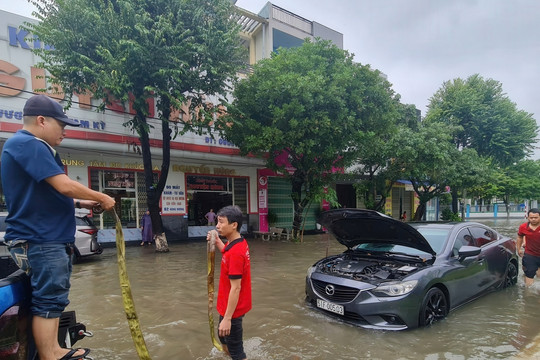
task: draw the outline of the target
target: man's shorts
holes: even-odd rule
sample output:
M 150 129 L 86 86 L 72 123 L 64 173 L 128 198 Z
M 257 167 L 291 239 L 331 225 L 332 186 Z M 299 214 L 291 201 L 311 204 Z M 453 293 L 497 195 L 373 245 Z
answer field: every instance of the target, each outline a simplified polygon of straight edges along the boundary
M 67 306 L 69 302 L 68 298 L 70 286 L 70 278 L 72 270 L 72 266 L 70 258 L 70 253 L 72 250 L 72 244 L 56 243 L 52 243 L 38 244 L 29 242 L 27 250 L 28 262 L 31 269 L 31 278 L 32 294 L 31 311 L 33 315 L 39 316 L 45 318 L 58 318 Z
M 242 324 L 243 316 L 231 319 L 231 328 L 230 335 L 225 337 L 219 337 L 222 344 L 226 345 L 230 355 L 233 360 L 241 360 L 246 359 L 246 355 L 244 351 L 242 338 L 243 336 L 243 329 Z M 220 324 L 223 319 L 223 316 L 220 315 Z
M 540 267 L 540 257 L 525 253 L 522 259 L 522 264 L 524 273 L 527 278 L 534 278 L 535 275 L 537 271 Z

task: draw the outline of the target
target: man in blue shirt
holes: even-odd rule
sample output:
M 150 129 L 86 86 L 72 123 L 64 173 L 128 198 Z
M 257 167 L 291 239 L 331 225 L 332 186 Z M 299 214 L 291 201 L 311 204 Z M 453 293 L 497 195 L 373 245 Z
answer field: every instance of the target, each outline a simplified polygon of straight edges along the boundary
M 2 181 L 8 213 L 5 240 L 12 247 L 12 252 L 23 249 L 27 256 L 26 270 L 30 275 L 32 290 L 31 310 L 33 315 L 32 330 L 40 360 L 67 360 L 82 359 L 89 353 L 88 349 L 64 349 L 60 347 L 57 338 L 60 316 L 69 302 L 68 298 L 70 285 L 71 267 L 69 252 L 73 243 L 76 229 L 74 207 L 92 209 L 99 206 L 105 210 L 111 210 L 115 204 L 114 199 L 105 194 L 93 190 L 71 179 L 65 174 L 64 167 L 57 152 L 53 147 L 59 145 L 65 136 L 65 125 L 78 126 L 78 122 L 66 116 L 61 105 L 45 95 L 36 95 L 28 99 L 23 110 L 23 128 L 6 141 L 2 151 L 1 160 Z

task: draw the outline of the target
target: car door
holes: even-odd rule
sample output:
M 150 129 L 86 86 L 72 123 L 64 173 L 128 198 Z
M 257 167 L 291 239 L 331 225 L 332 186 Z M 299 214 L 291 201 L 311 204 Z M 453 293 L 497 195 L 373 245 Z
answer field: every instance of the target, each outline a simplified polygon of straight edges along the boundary
M 471 234 L 475 240 L 477 246 L 481 247 L 481 256 L 486 263 L 486 270 L 483 276 L 483 288 L 488 289 L 489 287 L 498 285 L 504 276 L 508 262 L 508 258 L 509 254 L 504 247 L 497 242 L 497 234 L 491 230 L 482 226 L 476 225 L 469 228 Z
M 462 259 L 459 258 L 458 251 L 464 246 L 475 246 L 474 239 L 467 228 L 463 228 L 458 232 L 453 241 L 452 253 L 449 255 L 448 264 L 452 270 L 447 273 L 445 277 L 445 283 L 449 290 L 454 307 L 463 303 L 476 296 L 483 291 L 483 285 L 486 269 L 486 264 L 482 256 L 473 256 Z

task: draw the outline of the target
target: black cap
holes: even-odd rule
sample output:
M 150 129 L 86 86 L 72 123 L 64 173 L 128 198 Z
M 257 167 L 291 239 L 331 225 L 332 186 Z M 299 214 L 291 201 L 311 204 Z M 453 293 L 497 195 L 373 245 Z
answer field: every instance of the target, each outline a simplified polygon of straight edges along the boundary
M 81 126 L 78 122 L 73 119 L 69 118 L 64 112 L 63 108 L 60 104 L 49 97 L 45 95 L 35 95 L 28 99 L 23 109 L 23 116 L 37 116 L 39 115 L 48 117 L 52 117 L 69 125 L 74 126 Z

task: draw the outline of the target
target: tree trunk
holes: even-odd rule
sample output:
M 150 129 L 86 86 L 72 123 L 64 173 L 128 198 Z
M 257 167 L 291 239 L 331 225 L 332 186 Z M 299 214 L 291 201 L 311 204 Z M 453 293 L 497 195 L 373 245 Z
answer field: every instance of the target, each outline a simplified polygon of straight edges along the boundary
M 458 208 L 458 191 L 456 188 L 452 188 L 451 192 L 452 200 L 452 212 L 455 214 L 457 214 L 459 209 Z
M 420 203 L 414 215 L 413 221 L 421 221 L 423 217 L 426 207 L 426 202 L 423 202 L 420 198 Z
M 298 239 L 299 237 L 301 227 L 303 218 L 304 204 L 302 200 L 302 187 L 304 183 L 304 177 L 300 170 L 296 170 L 292 177 L 292 186 L 291 197 L 293 201 L 294 212 L 292 233 L 293 239 Z
M 144 174 L 146 187 L 148 209 L 151 217 L 153 234 L 157 235 L 155 243 L 157 252 L 168 252 L 169 250 L 165 235 L 163 229 L 159 205 L 159 201 L 162 189 L 159 192 L 157 186 L 154 182 L 152 168 L 153 170 L 150 148 L 148 131 L 147 130 L 146 117 L 142 112 L 137 111 L 139 137 L 141 144 L 141 148 L 143 159 Z M 164 177 L 162 173 L 160 177 Z M 165 163 L 165 157 L 163 162 Z

